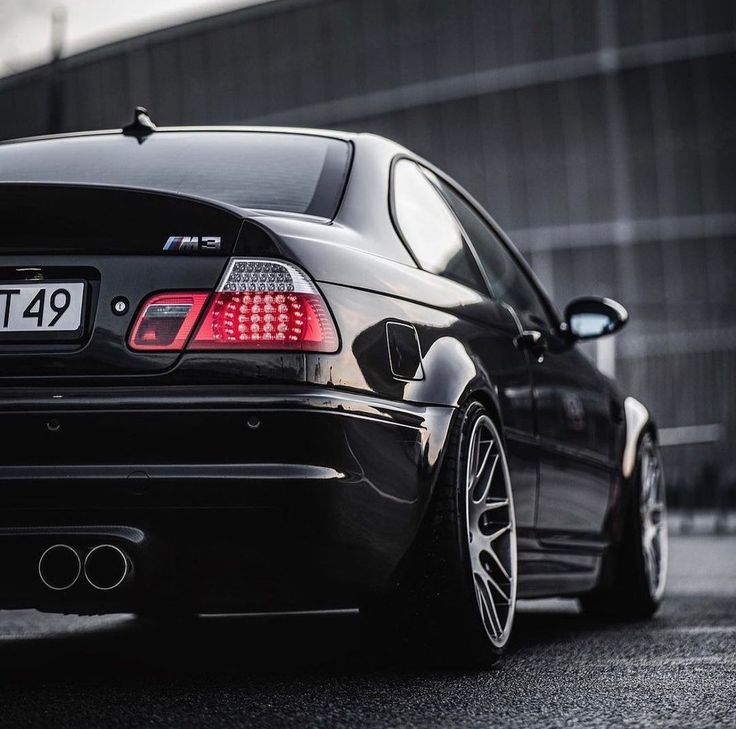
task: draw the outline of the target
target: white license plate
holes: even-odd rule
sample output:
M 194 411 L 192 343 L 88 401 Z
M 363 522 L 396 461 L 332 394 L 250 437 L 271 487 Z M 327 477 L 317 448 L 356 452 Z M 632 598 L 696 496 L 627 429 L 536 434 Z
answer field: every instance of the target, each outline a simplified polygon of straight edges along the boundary
M 81 282 L 57 282 L 31 283 L 19 282 L 0 284 L 0 332 L 68 332 L 77 330 L 81 327 L 85 284 Z

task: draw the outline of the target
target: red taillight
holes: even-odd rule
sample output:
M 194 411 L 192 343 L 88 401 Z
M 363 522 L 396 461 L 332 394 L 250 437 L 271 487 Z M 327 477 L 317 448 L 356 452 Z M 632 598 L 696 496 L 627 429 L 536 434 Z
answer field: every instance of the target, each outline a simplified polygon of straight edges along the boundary
M 289 263 L 268 259 L 232 259 L 188 348 L 200 350 L 243 349 L 298 350 L 333 352 L 338 349 L 338 335 L 331 316 L 317 288 L 301 269 Z
M 150 296 L 143 304 L 133 325 L 128 341 L 130 348 L 135 350 L 152 351 L 183 350 L 186 343 L 210 294 L 205 292 L 167 292 Z

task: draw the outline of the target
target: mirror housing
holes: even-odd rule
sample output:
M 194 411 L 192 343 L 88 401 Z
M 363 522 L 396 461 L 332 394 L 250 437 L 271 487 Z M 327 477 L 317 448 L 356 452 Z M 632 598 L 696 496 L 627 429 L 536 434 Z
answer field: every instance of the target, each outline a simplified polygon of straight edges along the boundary
M 574 341 L 591 340 L 617 332 L 628 322 L 628 313 L 622 305 L 613 300 L 600 297 L 581 297 L 573 300 L 565 307 L 564 316 L 568 337 Z

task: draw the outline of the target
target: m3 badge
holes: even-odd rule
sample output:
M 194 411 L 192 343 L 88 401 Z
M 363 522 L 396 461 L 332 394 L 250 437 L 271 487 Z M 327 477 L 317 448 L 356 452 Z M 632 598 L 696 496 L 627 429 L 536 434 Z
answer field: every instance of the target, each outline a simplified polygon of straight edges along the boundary
M 163 251 L 184 252 L 216 252 L 221 250 L 221 236 L 170 236 L 165 243 L 163 247 Z

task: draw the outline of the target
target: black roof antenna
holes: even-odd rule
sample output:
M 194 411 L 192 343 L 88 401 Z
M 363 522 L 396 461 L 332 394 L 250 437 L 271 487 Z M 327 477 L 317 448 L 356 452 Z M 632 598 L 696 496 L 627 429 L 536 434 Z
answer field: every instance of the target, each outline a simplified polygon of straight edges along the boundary
M 127 136 L 134 136 L 141 145 L 149 135 L 156 131 L 157 127 L 150 118 L 147 110 L 141 106 L 136 106 L 134 112 L 134 117 L 132 122 L 122 128 L 122 133 Z

